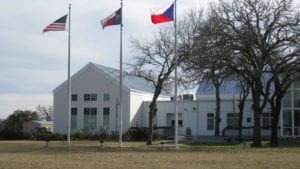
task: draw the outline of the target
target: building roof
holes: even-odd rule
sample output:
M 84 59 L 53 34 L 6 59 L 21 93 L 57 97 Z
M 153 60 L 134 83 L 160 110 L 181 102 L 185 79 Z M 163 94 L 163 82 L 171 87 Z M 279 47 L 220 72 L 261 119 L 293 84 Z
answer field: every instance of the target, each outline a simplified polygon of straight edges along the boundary
M 154 88 L 151 82 L 147 81 L 143 78 L 128 74 L 126 71 L 123 71 L 123 85 L 129 89 L 131 90 L 140 91 L 151 93 L 155 92 L 154 91 Z M 118 82 L 119 82 L 119 70 L 98 64 L 90 63 L 91 64 L 92 64 L 99 69 L 104 72 L 112 78 Z
M 238 87 L 237 86 L 237 81 L 230 81 L 228 80 L 223 82 L 220 88 L 220 94 L 239 94 L 240 91 Z M 208 84 L 206 84 L 200 83 L 197 90 L 197 95 L 211 95 L 215 94 L 215 88 L 212 83 Z
M 220 88 L 220 94 L 239 94 L 241 90 L 240 90 L 239 86 L 238 81 L 234 80 L 225 79 L 221 85 Z M 212 83 L 208 84 L 202 83 L 200 83 L 197 90 L 197 96 L 202 95 L 211 95 L 215 94 L 215 88 Z M 266 85 L 268 80 L 270 80 L 271 77 L 272 79 L 272 75 L 268 73 L 264 73 L 262 77 L 262 82 L 265 88 Z M 271 93 L 272 92 L 275 90 L 273 84 L 271 84 L 270 89 Z
M 154 88 L 151 82 L 148 81 L 143 78 L 132 75 L 130 75 L 125 71 L 123 71 L 123 86 L 128 89 L 132 91 L 148 93 L 153 94 L 154 92 Z M 103 75 L 104 74 L 110 78 L 118 84 L 119 84 L 119 71 L 120 70 L 109 67 L 103 65 L 97 64 L 90 62 L 71 77 L 72 80 L 79 76 L 80 76 L 81 72 L 83 72 L 88 69 L 92 69 L 99 73 L 99 75 Z M 65 82 L 58 86 L 53 92 L 56 92 L 67 84 L 67 81 L 65 81 Z M 165 93 L 162 93 L 162 95 L 168 97 Z
M 41 125 L 53 125 L 53 121 L 42 120 L 38 121 L 33 121 L 40 124 Z

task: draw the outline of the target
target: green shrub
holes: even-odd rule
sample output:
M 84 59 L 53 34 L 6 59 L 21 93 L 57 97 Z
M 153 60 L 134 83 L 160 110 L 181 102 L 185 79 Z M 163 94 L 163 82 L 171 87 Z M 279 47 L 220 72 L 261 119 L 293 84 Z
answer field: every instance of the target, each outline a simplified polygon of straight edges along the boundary
M 113 140 L 117 140 L 119 137 L 119 132 L 117 131 L 112 131 L 108 137 L 108 139 Z
M 148 133 L 148 128 L 142 127 L 141 128 L 137 127 L 133 127 L 129 129 L 123 136 L 123 137 L 125 140 L 136 141 L 146 141 L 148 137 L 147 135 Z
M 52 139 L 55 140 L 66 140 L 67 138 L 67 134 L 63 134 L 55 133 L 52 135 Z
M 106 129 L 102 128 L 101 128 L 98 135 L 99 135 L 99 140 L 102 141 L 106 140 L 107 139 L 109 135 Z
M 84 136 L 82 132 L 76 132 L 71 134 L 71 139 L 74 140 L 80 140 L 84 139 Z

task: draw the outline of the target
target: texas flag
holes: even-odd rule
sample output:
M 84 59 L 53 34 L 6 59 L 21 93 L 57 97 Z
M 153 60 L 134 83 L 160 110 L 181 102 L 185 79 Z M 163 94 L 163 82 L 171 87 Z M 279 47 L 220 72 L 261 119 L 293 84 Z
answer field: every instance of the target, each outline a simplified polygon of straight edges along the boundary
M 121 8 L 118 9 L 118 10 L 109 16 L 102 20 L 101 21 L 101 22 L 103 29 L 107 26 L 118 25 L 120 25 L 122 21 L 122 17 Z
M 170 7 L 166 9 L 161 12 L 157 11 L 158 12 L 152 12 L 151 16 L 151 20 L 153 24 L 163 23 L 165 22 L 169 22 L 174 20 L 174 2 Z

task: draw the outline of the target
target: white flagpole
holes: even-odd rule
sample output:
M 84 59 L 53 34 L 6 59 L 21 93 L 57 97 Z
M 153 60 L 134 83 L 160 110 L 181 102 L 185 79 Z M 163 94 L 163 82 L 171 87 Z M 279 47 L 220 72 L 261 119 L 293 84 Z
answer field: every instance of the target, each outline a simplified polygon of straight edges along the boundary
M 120 94 L 119 92 L 120 96 L 120 100 L 119 98 L 120 102 L 120 123 L 119 140 L 119 146 L 121 149 L 123 145 L 122 144 L 122 132 L 123 128 L 122 130 L 123 120 L 123 114 L 122 110 L 123 112 L 122 101 L 122 91 L 123 81 L 122 83 L 123 79 L 122 66 L 122 39 L 123 23 L 123 0 L 121 0 L 121 16 L 120 33 Z
M 70 71 L 70 39 L 71 29 L 70 25 L 71 21 L 71 4 L 69 4 L 69 22 L 68 39 L 68 133 L 67 138 L 68 142 L 68 146 L 71 146 L 70 131 L 71 133 L 71 88 Z
M 175 45 L 174 49 L 175 65 L 175 148 L 177 149 L 179 148 L 178 143 L 178 105 L 177 88 L 177 82 L 178 84 L 177 75 L 177 67 L 178 63 L 177 56 L 177 0 L 174 0 L 174 40 L 175 38 L 174 47 Z

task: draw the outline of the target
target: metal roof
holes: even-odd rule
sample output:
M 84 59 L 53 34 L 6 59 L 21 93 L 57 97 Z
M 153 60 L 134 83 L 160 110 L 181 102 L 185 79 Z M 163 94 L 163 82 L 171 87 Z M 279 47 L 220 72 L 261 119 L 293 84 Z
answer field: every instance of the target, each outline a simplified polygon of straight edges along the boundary
M 220 94 L 239 94 L 240 91 L 238 87 L 237 86 L 237 81 L 230 81 L 228 80 L 223 82 L 220 88 Z M 215 94 L 215 88 L 212 83 L 208 84 L 206 84 L 200 83 L 197 90 L 197 95 L 210 95 Z
M 141 91 L 145 92 L 152 93 L 154 92 L 154 88 L 152 83 L 148 81 L 141 77 L 133 76 L 135 75 L 130 75 L 125 71 L 123 71 L 123 85 L 130 89 L 131 90 Z M 93 63 L 90 63 L 100 70 L 118 82 L 119 82 L 119 70 L 109 67 Z
M 220 94 L 239 94 L 241 90 L 240 89 L 238 85 L 238 81 L 233 80 L 229 80 L 227 79 L 225 80 L 224 80 L 220 87 Z M 197 91 L 197 95 L 208 95 L 215 94 L 215 88 L 212 83 L 208 84 L 208 85 L 204 83 L 200 83 L 198 88 Z M 268 73 L 264 73 L 262 77 L 262 82 L 264 86 L 264 89 L 267 83 L 268 79 L 269 81 L 271 77 L 272 79 L 272 75 Z M 271 86 L 270 91 L 273 92 L 274 90 L 274 86 L 272 83 Z
M 127 88 L 127 89 L 132 91 L 145 93 L 152 94 L 154 93 L 154 87 L 152 83 L 144 79 L 144 78 L 131 75 L 125 71 L 123 71 L 123 87 Z M 78 71 L 73 75 L 71 77 L 72 81 L 78 77 L 84 72 L 88 69 L 91 69 L 99 73 L 99 75 L 103 74 L 114 81 L 118 86 L 119 84 L 119 70 L 113 68 L 90 62 L 85 66 Z M 52 91 L 55 93 L 67 86 L 67 80 L 61 84 Z M 171 97 L 163 91 L 162 90 L 160 97 Z
M 53 121 L 41 120 L 39 121 L 33 121 L 37 123 L 38 123 L 42 125 L 53 125 Z

